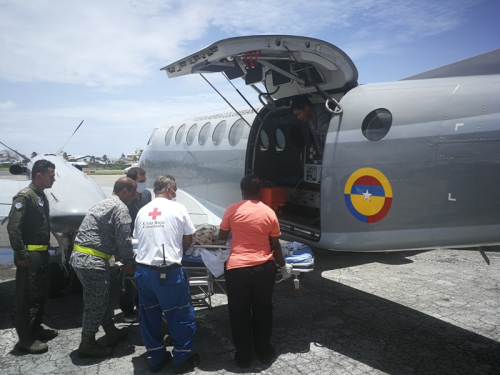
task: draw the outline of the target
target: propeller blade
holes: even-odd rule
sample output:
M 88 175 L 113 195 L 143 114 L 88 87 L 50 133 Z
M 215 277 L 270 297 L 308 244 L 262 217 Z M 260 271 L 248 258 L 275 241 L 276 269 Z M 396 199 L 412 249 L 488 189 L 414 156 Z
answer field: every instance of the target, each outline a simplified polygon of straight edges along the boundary
M 62 152 L 69 141 L 78 130 L 83 123 L 84 121 L 83 119 L 80 124 L 77 127 L 73 133 L 66 142 L 56 153 L 56 155 L 61 155 Z
M 22 157 L 24 162 L 26 163 L 30 162 L 30 159 L 24 155 L 15 150 L 11 148 L 5 144 L 1 142 L 0 143 L 1 144 L 6 147 L 13 152 Z

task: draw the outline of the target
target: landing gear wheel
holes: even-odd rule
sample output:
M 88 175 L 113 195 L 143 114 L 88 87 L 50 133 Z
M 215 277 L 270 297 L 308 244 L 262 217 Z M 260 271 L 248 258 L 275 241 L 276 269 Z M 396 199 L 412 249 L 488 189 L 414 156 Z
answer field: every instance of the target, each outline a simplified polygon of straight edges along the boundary
M 168 334 L 166 334 L 163 339 L 163 342 L 165 346 L 173 346 L 173 341 L 172 337 Z
M 60 264 L 55 262 L 51 262 L 49 268 L 50 277 L 49 292 L 49 297 L 54 299 L 60 297 L 62 293 L 63 273 Z
M 78 295 L 82 295 L 83 293 L 83 286 L 80 281 L 74 270 L 71 267 L 70 274 L 70 283 L 72 291 L 73 294 Z

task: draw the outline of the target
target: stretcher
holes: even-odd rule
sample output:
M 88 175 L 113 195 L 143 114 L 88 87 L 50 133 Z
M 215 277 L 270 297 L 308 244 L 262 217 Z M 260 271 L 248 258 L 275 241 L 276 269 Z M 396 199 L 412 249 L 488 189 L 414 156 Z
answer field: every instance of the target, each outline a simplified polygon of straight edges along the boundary
M 223 275 L 223 267 L 229 253 L 229 249 L 228 245 L 192 245 L 183 257 L 182 264 L 189 277 L 189 283 L 191 287 L 197 288 L 201 291 L 202 298 L 206 300 L 210 309 L 212 305 L 211 297 L 214 293 L 214 283 L 225 293 L 225 288 L 220 284 L 225 282 Z M 312 272 L 314 269 L 314 254 L 310 248 L 300 243 L 289 243 L 284 241 L 281 243 L 285 261 L 292 265 L 293 287 L 294 292 L 300 292 L 302 289 L 299 278 L 302 273 Z M 215 254 L 212 258 L 218 258 L 219 264 L 209 259 L 209 265 L 205 261 L 211 252 Z M 277 283 L 282 282 L 281 272 L 277 272 Z
M 206 301 L 209 308 L 212 308 L 212 297 L 215 293 L 214 284 L 218 286 L 226 294 L 225 288 L 220 284 L 225 282 L 223 275 L 224 264 L 229 254 L 229 249 L 227 245 L 192 245 L 183 256 L 182 265 L 188 275 L 190 287 L 195 288 L 201 291 L 202 301 Z
M 223 276 L 224 264 L 229 254 L 230 244 L 224 245 L 191 245 L 183 256 L 182 265 L 189 277 L 189 286 L 200 291 L 201 298 L 195 300 L 206 303 L 212 309 L 212 297 L 215 293 L 214 286 L 215 284 L 223 293 L 227 293 L 222 285 L 225 281 Z M 280 241 L 284 258 L 287 263 L 292 265 L 293 287 L 293 291 L 297 293 L 303 290 L 298 277 L 302 274 L 314 271 L 314 255 L 310 247 L 304 245 L 296 242 Z M 278 270 L 276 283 L 282 282 L 281 274 Z M 137 251 L 137 240 L 133 238 L 134 251 Z
M 292 265 L 293 287 L 294 292 L 299 293 L 302 289 L 300 282 L 299 277 L 302 273 L 306 273 L 314 271 L 314 255 L 310 247 L 295 242 L 289 243 L 285 243 L 281 242 L 284 258 L 287 263 Z M 283 281 L 283 279 L 276 281 L 279 282 Z

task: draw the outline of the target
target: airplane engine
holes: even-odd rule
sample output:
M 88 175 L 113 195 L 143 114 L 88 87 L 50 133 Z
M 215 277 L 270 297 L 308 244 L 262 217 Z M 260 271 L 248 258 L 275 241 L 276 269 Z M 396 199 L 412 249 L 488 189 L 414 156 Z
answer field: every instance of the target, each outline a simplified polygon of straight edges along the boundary
M 26 167 L 24 167 L 18 164 L 14 164 L 9 167 L 9 172 L 14 175 L 17 175 L 26 174 Z

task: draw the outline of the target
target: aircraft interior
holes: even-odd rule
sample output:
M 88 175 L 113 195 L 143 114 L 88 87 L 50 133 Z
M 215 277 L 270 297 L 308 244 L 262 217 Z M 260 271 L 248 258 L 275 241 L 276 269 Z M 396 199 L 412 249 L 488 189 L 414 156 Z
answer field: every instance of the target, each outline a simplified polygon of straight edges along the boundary
M 321 227 L 320 223 L 321 169 L 322 159 L 314 144 L 311 133 L 306 122 L 299 121 L 291 111 L 288 104 L 267 113 L 262 123 L 257 116 L 252 127 L 259 130 L 250 134 L 247 161 L 247 173 L 257 174 L 264 182 L 261 198 L 276 209 L 283 230 L 290 231 L 310 239 L 319 239 Z

